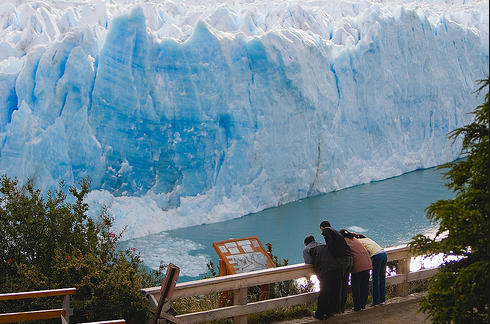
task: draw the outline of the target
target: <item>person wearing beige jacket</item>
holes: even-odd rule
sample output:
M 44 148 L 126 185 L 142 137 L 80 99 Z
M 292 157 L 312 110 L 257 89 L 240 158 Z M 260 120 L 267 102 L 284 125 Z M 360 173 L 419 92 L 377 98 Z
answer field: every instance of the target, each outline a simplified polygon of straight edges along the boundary
M 370 254 L 373 268 L 372 273 L 372 306 L 380 305 L 384 303 L 386 299 L 386 275 L 387 255 L 383 248 L 376 243 L 376 242 L 362 234 L 355 234 L 355 236 L 366 248 Z

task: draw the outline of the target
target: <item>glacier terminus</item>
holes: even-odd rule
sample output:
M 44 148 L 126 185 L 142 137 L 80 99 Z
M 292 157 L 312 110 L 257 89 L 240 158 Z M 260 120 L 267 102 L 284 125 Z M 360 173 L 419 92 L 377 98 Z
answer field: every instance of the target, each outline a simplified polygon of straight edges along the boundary
M 139 0 L 4 0 L 0 6 L 0 173 L 23 180 L 32 179 L 37 189 L 55 190 L 62 179 L 70 184 L 90 175 L 93 190 L 87 198 L 94 216 L 106 205 L 120 230 L 127 225 L 125 239 L 183 227 L 226 220 L 308 197 L 439 165 L 458 158 L 462 143 L 446 139 L 449 132 L 472 121 L 469 113 L 483 101 L 473 93 L 478 87 L 477 81 L 489 76 L 489 9 L 487 0 L 308 0 L 298 1 L 262 0 L 181 0 L 177 1 Z

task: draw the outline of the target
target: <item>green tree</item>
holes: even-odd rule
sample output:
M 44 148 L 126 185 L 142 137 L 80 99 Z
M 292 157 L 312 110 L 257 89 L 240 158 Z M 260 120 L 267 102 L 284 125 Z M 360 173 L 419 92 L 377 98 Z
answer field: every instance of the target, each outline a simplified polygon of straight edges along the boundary
M 489 162 L 489 96 L 488 91 L 489 79 L 480 81 L 478 93 L 487 88 L 484 103 L 476 108 L 472 113 L 475 117 L 474 122 L 451 132 L 448 137 L 454 140 L 458 137 L 463 136 L 462 147 L 463 159 L 445 164 L 439 168 L 449 169 L 444 175 L 444 179 L 448 180 L 447 187 L 453 190 L 456 194 L 454 199 L 440 200 L 430 205 L 426 210 L 426 217 L 433 223 L 439 225 L 435 238 L 430 238 L 419 234 L 413 238 L 410 245 L 414 253 L 430 255 L 441 253 L 459 257 L 457 261 L 446 261 L 430 282 L 428 294 L 419 305 L 419 310 L 431 316 L 433 323 L 489 323 L 489 256 L 489 197 Z
M 105 210 L 96 222 L 87 215 L 88 205 L 82 201 L 89 191 L 90 180 L 86 178 L 79 182 L 80 190 L 75 186 L 68 187 L 68 192 L 73 196 L 72 203 L 68 202 L 64 182 L 55 193 L 48 192 L 46 198 L 29 182 L 20 186 L 17 179 L 13 180 L 4 175 L 0 179 L 0 235 L 3 243 L 0 252 L 0 293 L 75 287 L 78 291 L 72 298 L 71 305 L 74 309 L 73 320 L 77 322 L 125 318 L 128 323 L 144 323 L 150 304 L 140 292 L 141 288 L 159 285 L 163 271 L 151 271 L 147 270 L 138 254 L 134 250 L 119 251 L 117 247 L 122 233 L 117 234 L 112 231 L 113 218 Z M 0 304 L 0 312 L 30 310 L 34 307 L 42 308 L 46 307 L 57 308 L 61 305 L 59 300 L 39 299 L 41 300 L 16 301 Z

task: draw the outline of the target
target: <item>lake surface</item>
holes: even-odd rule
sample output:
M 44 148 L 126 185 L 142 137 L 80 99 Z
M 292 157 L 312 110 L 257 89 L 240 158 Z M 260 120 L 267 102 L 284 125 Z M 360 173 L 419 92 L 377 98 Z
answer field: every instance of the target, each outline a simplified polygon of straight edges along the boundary
M 233 238 L 237 239 L 256 235 L 264 246 L 269 242 L 273 248 L 273 252 L 280 260 L 288 258 L 289 264 L 302 263 L 303 238 L 310 233 L 320 242 L 324 241 L 319 228 L 321 220 L 329 220 L 334 229 L 346 228 L 352 231 L 362 233 L 378 242 L 383 247 L 405 244 L 414 236 L 419 233 L 427 234 L 435 232 L 436 225 L 432 225 L 425 217 L 425 208 L 437 200 L 453 198 L 454 194 L 443 185 L 442 173 L 433 169 L 415 171 L 398 177 L 362 185 L 306 199 L 235 219 L 218 223 L 183 228 L 122 242 L 120 248 L 137 248 L 147 266 L 157 268 L 161 260 L 165 263 L 173 263 L 181 268 L 180 282 L 198 279 L 207 271 L 206 265 L 211 259 L 217 266 L 218 257 L 211 243 Z

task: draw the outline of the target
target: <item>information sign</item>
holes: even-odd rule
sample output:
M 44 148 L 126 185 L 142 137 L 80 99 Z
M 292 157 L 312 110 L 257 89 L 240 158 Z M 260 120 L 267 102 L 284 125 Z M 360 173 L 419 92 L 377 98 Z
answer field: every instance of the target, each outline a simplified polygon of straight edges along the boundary
M 257 237 L 257 236 L 237 239 L 231 239 L 224 241 L 213 243 L 213 247 L 218 254 L 220 258 L 226 265 L 228 275 L 229 274 L 243 273 L 258 270 L 275 267 L 273 261 Z

